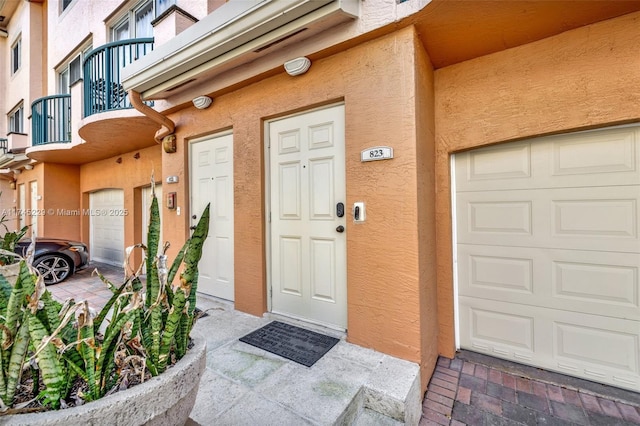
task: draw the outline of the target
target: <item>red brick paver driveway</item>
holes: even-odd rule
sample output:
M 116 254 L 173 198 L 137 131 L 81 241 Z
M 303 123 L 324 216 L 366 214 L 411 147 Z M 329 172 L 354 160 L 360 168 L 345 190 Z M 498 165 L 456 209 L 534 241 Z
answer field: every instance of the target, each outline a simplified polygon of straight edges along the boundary
M 423 416 L 419 425 L 608 425 L 640 425 L 640 394 L 594 383 L 504 361 L 478 354 L 463 351 L 454 359 L 440 358 L 427 390 L 423 404 Z

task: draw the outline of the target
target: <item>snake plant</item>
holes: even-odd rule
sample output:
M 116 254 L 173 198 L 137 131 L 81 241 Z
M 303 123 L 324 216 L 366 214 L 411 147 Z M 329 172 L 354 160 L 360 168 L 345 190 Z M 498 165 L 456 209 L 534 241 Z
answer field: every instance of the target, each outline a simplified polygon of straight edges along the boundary
M 36 405 L 42 409 L 56 409 L 69 405 L 71 400 L 93 401 L 123 386 L 128 374 L 140 374 L 139 381 L 144 379 L 146 372 L 153 376 L 163 373 L 173 360 L 179 360 L 187 351 L 189 335 L 194 323 L 199 260 L 208 231 L 209 221 L 209 206 L 207 205 L 192 235 L 177 254 L 169 268 L 167 258 L 168 242 L 159 247 L 160 221 L 158 202 L 154 193 L 151 206 L 147 245 L 139 244 L 127 249 L 125 281 L 119 285 L 110 282 L 96 270 L 97 276 L 112 292 L 112 297 L 97 315 L 92 314 L 86 301 L 68 300 L 63 304 L 53 298 L 46 288 L 42 279 L 26 258 L 20 260 L 17 281 L 12 285 L 0 275 L 0 414 L 20 412 L 23 407 L 15 406 L 17 389 L 29 379 L 32 385 L 30 411 Z M 129 260 L 134 249 L 144 250 L 144 260 L 138 268 L 131 268 Z M 11 254 L 0 250 L 0 255 L 7 256 Z

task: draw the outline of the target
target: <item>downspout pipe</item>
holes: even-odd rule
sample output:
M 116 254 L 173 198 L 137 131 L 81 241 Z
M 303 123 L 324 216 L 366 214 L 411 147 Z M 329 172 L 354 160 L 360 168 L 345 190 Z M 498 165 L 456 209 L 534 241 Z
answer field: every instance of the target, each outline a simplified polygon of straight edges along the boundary
M 175 126 L 174 122 L 164 115 L 153 109 L 147 105 L 142 101 L 140 93 L 130 89 L 128 92 L 129 99 L 133 107 L 138 111 L 160 125 L 161 127 L 156 133 L 154 138 L 160 144 L 166 136 L 173 134 L 175 130 Z

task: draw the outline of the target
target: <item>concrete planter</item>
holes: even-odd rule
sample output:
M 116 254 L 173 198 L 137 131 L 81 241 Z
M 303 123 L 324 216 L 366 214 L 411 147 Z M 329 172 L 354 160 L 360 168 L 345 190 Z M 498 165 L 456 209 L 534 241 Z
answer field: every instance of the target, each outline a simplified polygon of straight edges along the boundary
M 180 361 L 163 373 L 144 383 L 84 405 L 67 409 L 37 413 L 0 416 L 0 424 L 5 425 L 53 426 L 86 425 L 152 425 L 163 426 L 178 425 L 183 426 L 187 420 L 196 400 L 200 379 L 206 367 L 206 341 L 201 337 L 194 337 L 194 345 Z

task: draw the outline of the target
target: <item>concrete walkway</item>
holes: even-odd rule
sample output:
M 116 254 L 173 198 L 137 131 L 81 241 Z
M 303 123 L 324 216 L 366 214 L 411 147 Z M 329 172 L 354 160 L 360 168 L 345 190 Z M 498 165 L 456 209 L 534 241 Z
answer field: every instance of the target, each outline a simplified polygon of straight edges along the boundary
M 364 425 L 385 425 L 418 424 L 421 416 L 422 396 L 420 390 L 418 365 L 345 342 L 345 333 L 267 314 L 263 317 L 257 317 L 234 310 L 232 303 L 200 295 L 196 304 L 206 315 L 197 321 L 194 331 L 207 340 L 207 368 L 202 378 L 196 403 L 190 417 L 189 425 L 323 425 L 343 424 Z M 239 341 L 241 337 L 273 321 L 279 320 L 338 338 L 340 342 L 311 367 L 304 366 Z M 110 291 L 92 272 L 95 267 L 115 284 L 122 282 L 123 274 L 121 268 L 104 265 L 95 265 L 79 272 L 69 280 L 47 288 L 59 299 L 74 298 L 78 300 L 87 299 L 92 309 L 99 310 L 110 296 Z
M 417 365 L 347 343 L 341 333 L 269 315 L 261 318 L 235 311 L 232 304 L 201 295 L 197 304 L 207 315 L 199 320 L 194 331 L 206 336 L 208 348 L 207 369 L 201 380 L 199 394 L 188 425 L 327 425 L 331 424 L 384 425 L 416 424 L 425 425 L 622 425 L 640 424 L 640 394 L 594 383 L 465 351 L 460 352 L 454 360 L 440 357 L 426 394 L 420 396 L 417 381 Z M 241 337 L 275 319 L 341 338 L 340 342 L 312 367 L 308 368 L 238 341 Z M 86 299 L 97 310 L 108 300 L 110 293 L 99 279 L 91 274 L 95 266 L 79 272 L 69 280 L 47 288 L 58 298 Z M 121 282 L 123 275 L 121 268 L 97 264 L 99 270 L 115 283 Z

